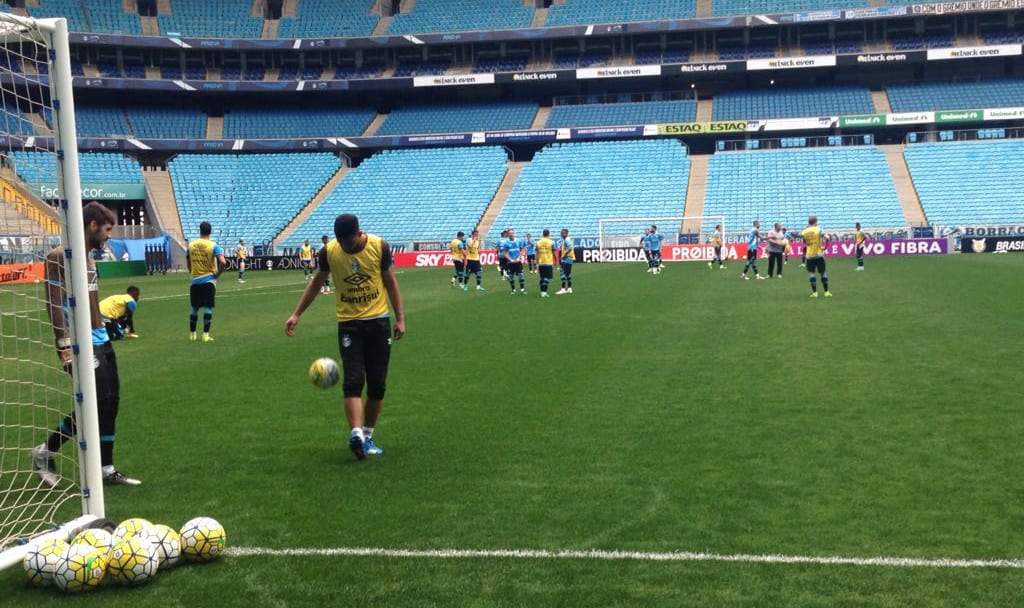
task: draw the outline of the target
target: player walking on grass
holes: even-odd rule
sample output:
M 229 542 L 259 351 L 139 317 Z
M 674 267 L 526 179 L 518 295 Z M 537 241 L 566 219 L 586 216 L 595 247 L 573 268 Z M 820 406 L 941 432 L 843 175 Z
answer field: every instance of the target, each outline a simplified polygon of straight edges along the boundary
M 553 277 L 554 252 L 556 248 L 554 242 L 550 237 L 550 230 L 545 228 L 542 233 L 542 237 L 536 242 L 536 251 L 540 290 L 542 299 L 550 297 L 548 291 L 549 285 Z
M 652 225 L 648 232 L 647 238 L 650 258 L 649 257 L 650 271 L 653 274 L 660 274 L 662 267 L 662 260 L 661 253 L 663 237 L 657 230 L 656 226 Z
M 140 485 L 140 481 L 124 475 L 114 467 L 113 452 L 117 417 L 119 409 L 119 376 L 115 354 L 99 309 L 98 288 L 98 275 L 92 254 L 87 256 L 88 302 L 92 326 L 92 338 L 94 357 L 90 370 L 94 373 L 100 438 L 100 457 L 104 484 L 119 485 Z M 68 303 L 65 285 L 66 275 L 64 250 L 58 246 L 48 255 L 45 268 L 47 309 L 53 329 L 57 353 L 66 371 L 71 372 L 72 340 L 67 319 Z M 60 481 L 54 462 L 54 456 L 68 440 L 77 433 L 76 415 L 73 410 L 49 436 L 46 441 L 32 449 L 33 467 L 45 486 L 54 488 Z M 86 247 L 92 252 L 101 252 L 109 237 L 116 219 L 113 213 L 98 202 L 91 202 L 82 208 Z M 91 366 L 85 365 L 78 373 L 88 373 Z
M 498 264 L 498 269 L 503 279 L 507 280 L 508 276 L 507 268 L 508 264 L 506 259 L 503 254 L 502 248 L 508 237 L 508 230 L 503 230 L 500 234 L 500 239 L 496 245 Z
M 464 238 L 466 233 L 459 231 L 454 239 L 449 243 L 454 269 L 454 273 L 451 279 L 451 287 L 464 287 L 465 283 L 465 273 L 466 247 Z
M 747 249 L 746 262 L 741 277 L 744 280 L 749 280 L 747 272 L 752 266 L 757 280 L 764 280 L 764 277 L 760 275 L 757 266 L 757 262 L 758 248 L 761 240 L 759 228 L 761 223 L 755 219 L 752 230 L 748 233 L 747 242 Z
M 721 253 L 722 252 L 723 238 L 722 230 L 720 224 L 717 224 L 711 238 L 711 242 L 714 249 L 714 259 L 712 262 L 708 262 L 708 267 L 712 268 L 714 264 L 717 264 L 719 269 L 725 269 Z
M 482 285 L 482 271 L 480 259 L 480 243 L 478 230 L 473 230 L 466 245 L 466 271 L 465 280 L 463 284 L 463 290 L 468 292 L 468 285 L 469 275 L 473 274 L 476 278 L 476 291 L 485 291 Z
M 652 258 L 650 240 L 650 229 L 645 227 L 643 234 L 640 238 L 640 242 L 644 256 L 648 266 L 646 273 L 653 273 Z
M 555 295 L 573 294 L 572 272 L 575 257 L 575 245 L 574 240 L 570 235 L 568 229 L 563 228 L 560 234 L 561 238 L 558 244 L 558 254 L 560 270 L 561 288 Z
M 212 225 L 205 221 L 200 224 L 200 237 L 189 244 L 186 260 L 192 278 L 190 288 L 191 311 L 190 316 L 190 341 L 197 341 L 198 308 L 204 308 L 202 342 L 214 341 L 210 334 L 216 291 L 216 280 L 227 264 L 221 247 L 211 239 Z
M 312 275 L 314 268 L 314 262 L 313 249 L 308 239 L 305 239 L 300 251 L 300 265 L 302 266 L 304 274 L 304 280 L 309 281 Z
M 812 292 L 810 298 L 818 298 L 816 272 L 820 274 L 825 298 L 832 297 L 829 287 L 829 281 L 826 269 L 824 254 L 826 243 L 821 229 L 818 225 L 816 216 L 810 216 L 808 220 L 808 227 L 801 232 L 805 246 L 806 262 Z
M 317 291 L 330 274 L 337 285 L 336 312 L 340 352 L 343 366 L 343 388 L 346 417 L 350 427 L 349 448 L 360 461 L 368 455 L 380 455 L 384 451 L 373 441 L 373 435 L 383 403 L 392 341 L 401 339 L 405 332 L 403 305 L 397 280 L 394 274 L 392 253 L 389 244 L 379 236 L 363 232 L 355 215 L 343 214 L 336 218 L 334 228 L 336 238 L 318 253 L 319 270 L 301 295 L 294 311 L 285 324 L 286 335 L 293 336 L 301 316 L 315 299 Z M 392 330 L 388 302 L 395 319 Z M 367 388 L 365 406 L 362 397 L 364 384 Z
M 245 282 L 244 275 L 246 271 L 246 262 L 248 255 L 248 251 L 245 245 L 244 240 L 240 238 L 237 246 L 235 252 L 236 261 L 238 265 L 238 282 L 244 284 Z
M 860 221 L 855 224 L 856 231 L 855 234 L 856 256 L 857 264 L 856 271 L 864 271 L 864 246 L 867 238 L 862 230 Z
M 509 228 L 507 232 L 508 238 L 502 242 L 499 253 L 506 261 L 506 265 L 507 279 L 510 285 L 512 295 L 515 295 L 515 281 L 518 276 L 518 278 L 521 294 L 526 294 L 525 281 L 523 274 L 523 262 L 526 252 L 526 246 L 523 240 L 516 239 L 514 229 Z
M 329 275 L 325 280 L 323 285 L 320 291 L 320 293 L 324 295 L 328 295 L 332 293 L 330 278 Z M 317 251 L 318 253 L 326 247 L 330 239 L 327 235 L 322 235 L 321 240 L 321 247 Z
M 529 273 L 536 274 L 538 270 L 536 242 L 532 240 L 532 234 L 527 232 L 525 242 L 527 264 Z

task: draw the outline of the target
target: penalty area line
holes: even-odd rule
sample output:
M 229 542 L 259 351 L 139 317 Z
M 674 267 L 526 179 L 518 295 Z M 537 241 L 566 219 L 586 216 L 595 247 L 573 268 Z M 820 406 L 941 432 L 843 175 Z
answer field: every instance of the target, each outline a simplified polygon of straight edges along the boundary
M 759 564 L 865 566 L 892 568 L 993 569 L 1024 569 L 1024 559 L 999 559 L 995 560 L 967 559 L 888 557 L 803 556 L 770 554 L 722 554 L 699 552 L 645 552 L 590 550 L 568 550 L 556 551 L 534 550 L 421 550 L 353 547 L 276 549 L 255 547 L 231 547 L 226 554 L 235 557 L 251 557 L 255 556 L 282 557 L 368 557 L 458 559 L 490 558 L 509 559 L 558 559 L 624 561 L 755 563 Z

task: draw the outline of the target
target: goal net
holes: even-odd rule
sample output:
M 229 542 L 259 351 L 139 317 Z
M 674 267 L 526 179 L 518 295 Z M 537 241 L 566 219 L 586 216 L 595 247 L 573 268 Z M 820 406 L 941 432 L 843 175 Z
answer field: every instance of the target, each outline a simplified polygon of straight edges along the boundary
M 34 20 L 0 12 L 0 192 L 3 198 L 0 215 L 0 569 L 20 563 L 29 540 L 42 535 L 66 536 L 103 515 L 103 491 L 99 465 L 99 441 L 92 360 L 85 247 L 66 20 L 60 19 Z M 47 304 L 46 256 L 56 247 L 64 255 L 66 304 L 73 354 L 70 376 L 64 371 L 57 352 Z M 52 462 L 59 479 L 53 488 L 38 475 L 32 453 L 72 410 L 77 414 L 78 440 L 68 443 Z M 39 199 L 27 184 L 40 177 L 57 185 L 55 205 Z M 33 172 L 42 170 L 50 175 L 28 175 L 30 166 Z
M 598 234 L 602 260 L 615 258 L 610 255 L 612 251 L 625 249 L 632 250 L 641 250 L 641 237 L 653 226 L 656 226 L 659 233 L 666 237 L 662 245 L 687 244 L 708 244 L 717 226 L 721 226 L 721 231 L 725 235 L 726 225 L 724 216 L 673 216 L 671 217 L 645 217 L 600 219 L 598 223 Z

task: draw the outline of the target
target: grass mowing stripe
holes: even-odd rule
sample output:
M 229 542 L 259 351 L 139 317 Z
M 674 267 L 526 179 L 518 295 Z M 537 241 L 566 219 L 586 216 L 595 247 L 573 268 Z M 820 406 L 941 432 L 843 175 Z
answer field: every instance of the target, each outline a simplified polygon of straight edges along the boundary
M 554 551 L 521 549 L 489 550 L 465 550 L 455 549 L 433 550 L 420 550 L 355 547 L 277 549 L 254 547 L 233 547 L 227 553 L 233 557 L 296 556 L 306 557 L 321 556 L 391 557 L 396 558 L 472 559 L 493 558 L 528 559 L 563 559 L 698 562 L 728 562 L 749 563 L 839 565 L 908 568 L 979 568 L 1024 569 L 1024 559 L 1005 559 L 995 560 L 938 558 L 934 559 L 895 557 L 853 557 L 831 556 L 823 557 L 769 554 L 763 555 L 749 555 L 743 554 L 729 555 L 701 552 L 653 552 L 586 550 L 570 550 Z

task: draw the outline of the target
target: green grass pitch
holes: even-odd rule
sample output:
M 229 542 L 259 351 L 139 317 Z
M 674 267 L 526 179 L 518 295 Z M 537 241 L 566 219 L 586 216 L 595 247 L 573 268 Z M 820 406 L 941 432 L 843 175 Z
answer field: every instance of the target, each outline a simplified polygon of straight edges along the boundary
M 964 256 L 868 259 L 866 272 L 854 273 L 852 259 L 829 259 L 833 299 L 810 300 L 806 274 L 791 260 L 781 281 L 740 281 L 738 261 L 721 271 L 698 264 L 675 264 L 653 277 L 639 264 L 577 266 L 574 294 L 541 301 L 535 275 L 528 275 L 528 296 L 511 296 L 492 268 L 485 274 L 486 293 L 449 289 L 450 270 L 399 270 L 409 334 L 394 346 L 387 398 L 375 438 L 386 454 L 358 463 L 346 448 L 340 389 L 317 390 L 306 380 L 307 365 L 318 356 L 338 357 L 332 298 L 319 297 L 289 340 L 282 330 L 304 284 L 299 272 L 250 272 L 245 286 L 223 275 L 209 344 L 187 342 L 187 279 L 182 275 L 140 278 L 139 339 L 116 344 L 122 379 L 116 462 L 143 486 L 107 488 L 107 512 L 115 521 L 135 515 L 176 527 L 193 516 L 213 516 L 226 525 L 229 547 L 639 552 L 652 558 L 230 555 L 212 564 L 171 569 L 141 589 L 105 589 L 74 600 L 76 606 L 467 606 L 1011 606 L 1024 597 L 1024 569 L 994 567 L 915 567 L 659 560 L 655 556 L 675 552 L 751 555 L 936 558 L 991 560 L 1024 558 L 1024 399 L 1021 395 L 1024 256 Z M 19 567 L 0 574 L 0 604 L 6 608 L 68 605 L 56 590 L 28 589 Z M 126 279 L 102 281 L 104 295 L 124 290 Z

